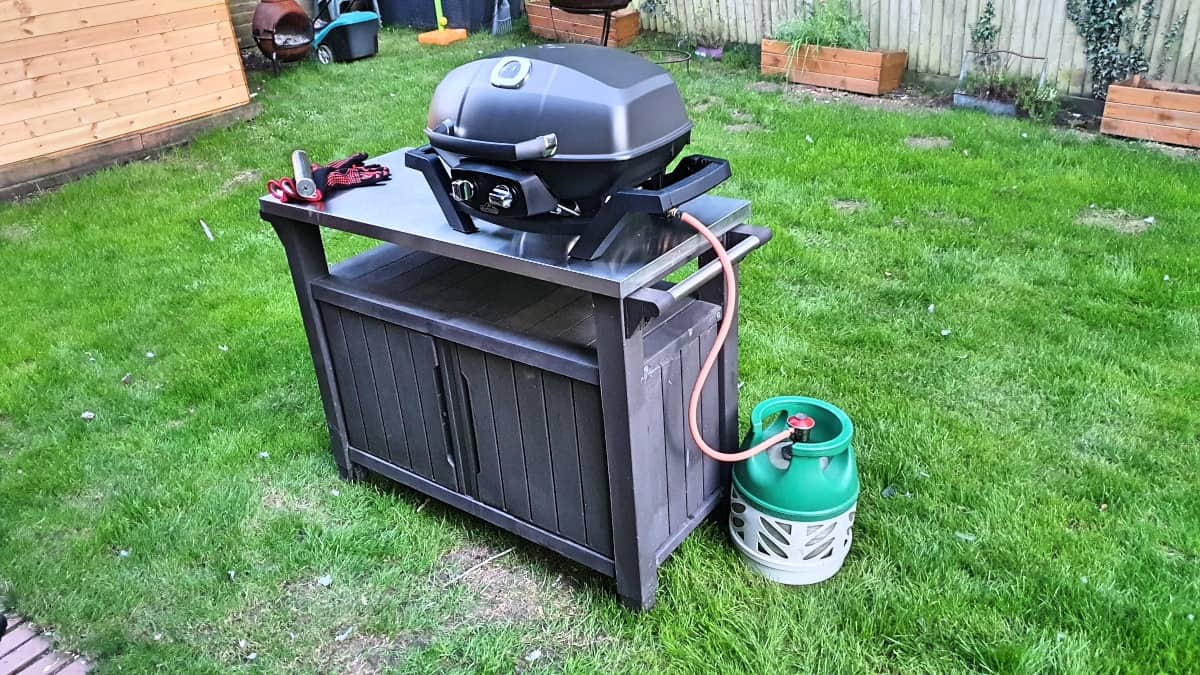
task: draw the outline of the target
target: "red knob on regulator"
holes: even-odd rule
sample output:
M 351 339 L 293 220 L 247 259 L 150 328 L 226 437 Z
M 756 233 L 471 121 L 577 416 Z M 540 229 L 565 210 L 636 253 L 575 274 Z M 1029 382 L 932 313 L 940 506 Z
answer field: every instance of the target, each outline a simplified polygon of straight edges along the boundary
M 801 414 L 792 415 L 787 420 L 788 426 L 794 429 L 805 431 L 809 431 L 815 427 L 815 420 L 807 415 L 801 413 Z

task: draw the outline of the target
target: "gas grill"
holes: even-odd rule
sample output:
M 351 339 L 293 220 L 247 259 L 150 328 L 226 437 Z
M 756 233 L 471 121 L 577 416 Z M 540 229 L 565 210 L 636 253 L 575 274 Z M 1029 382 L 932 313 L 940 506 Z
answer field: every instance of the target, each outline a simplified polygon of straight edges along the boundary
M 633 213 L 661 216 L 719 185 L 731 175 L 727 161 L 697 154 L 682 158 L 671 172 L 666 169 L 688 143 L 692 126 L 677 88 L 666 70 L 640 57 L 621 51 L 587 45 L 544 45 L 509 51 L 456 68 L 439 84 L 430 106 L 426 134 L 430 143 L 407 153 L 405 165 L 422 171 L 451 227 L 464 233 L 476 232 L 475 218 L 522 231 L 578 237 L 569 250 L 572 258 L 595 259 L 604 253 Z

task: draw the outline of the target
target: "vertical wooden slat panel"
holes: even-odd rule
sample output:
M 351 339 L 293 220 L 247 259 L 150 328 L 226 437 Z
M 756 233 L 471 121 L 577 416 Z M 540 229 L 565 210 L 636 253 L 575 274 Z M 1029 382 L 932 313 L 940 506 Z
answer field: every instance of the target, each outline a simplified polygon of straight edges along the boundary
M 1173 18 L 1174 0 L 1160 0 L 1158 4 L 1158 13 L 1153 22 L 1153 28 L 1146 43 L 1151 71 L 1153 73 L 1160 63 L 1163 52 L 1165 33 Z
M 690 399 L 700 366 L 700 347 L 696 339 L 685 344 L 680 355 L 681 372 L 680 389 L 675 400 L 680 411 L 681 423 L 677 431 L 685 442 L 684 463 L 684 470 L 686 485 L 686 511 L 689 516 L 695 511 L 704 495 L 702 454 L 690 434 L 687 416 Z M 704 412 L 701 408 L 701 431 L 704 435 L 704 423 L 711 421 L 704 418 Z M 711 436 L 705 435 L 705 440 L 711 444 L 715 439 Z M 710 378 L 710 383 L 716 383 L 716 376 Z
M 1188 18 L 1183 24 L 1183 30 L 1180 35 L 1180 40 L 1174 65 L 1169 70 L 1172 82 L 1195 84 L 1200 84 L 1200 36 L 1200 0 L 1193 0 L 1189 2 L 1180 2 L 1176 8 L 1176 12 L 1188 11 Z
M 720 392 L 718 378 L 714 376 L 709 378 L 702 393 L 700 409 L 701 415 L 701 433 L 705 440 L 716 448 L 720 446 Z M 709 459 L 694 447 L 690 455 L 693 465 L 699 463 L 701 469 L 702 485 L 700 495 L 701 499 L 720 488 L 721 472 L 725 469 L 717 462 Z M 711 349 L 716 337 L 717 327 L 713 326 L 700 338 L 700 348 L 697 355 L 698 366 Z
M 1011 15 L 1006 26 L 1009 37 L 1009 49 L 1024 55 L 1028 53 L 1025 47 L 1025 40 L 1026 28 L 1024 23 L 1026 2 L 1012 1 L 1008 3 Z M 1010 64 L 1010 69 L 1015 74 L 1023 74 L 1027 66 L 1023 59 L 1015 59 Z
M 577 432 L 581 476 L 607 476 L 607 459 L 603 439 L 602 413 L 598 388 L 589 384 L 572 381 L 572 392 L 575 403 Z M 605 555 L 612 555 L 612 520 L 608 481 L 588 480 L 583 483 L 584 515 L 587 533 L 587 543 L 594 550 Z
M 714 0 L 726 8 L 725 13 L 731 17 L 734 30 L 731 31 L 731 41 L 742 42 L 748 42 L 749 28 L 749 22 L 747 18 L 747 7 L 748 3 L 737 0 Z
M 943 34 L 944 6 L 943 0 L 924 0 L 929 7 L 929 27 L 926 40 L 928 51 L 928 60 L 927 69 L 933 73 L 941 73 L 941 43 Z
M 952 55 L 950 75 L 957 78 L 961 71 L 962 61 L 964 50 L 970 46 L 970 26 L 978 17 L 980 0 L 967 0 L 963 4 L 957 23 L 954 41 L 952 47 Z
M 945 74 L 949 76 L 958 76 L 963 43 L 966 32 L 967 13 L 969 0 L 960 0 L 947 3 L 949 16 L 947 20 L 948 33 L 944 50 L 944 62 Z
M 1030 40 L 1028 50 L 1031 55 L 1046 57 L 1047 62 L 1031 62 L 1030 67 L 1030 75 L 1036 77 L 1041 74 L 1043 63 L 1047 65 L 1047 77 L 1050 77 L 1048 59 L 1050 50 L 1052 46 L 1049 38 L 1054 21 L 1053 13 L 1055 2 L 1040 3 L 1028 13 L 1035 25 L 1029 27 Z
M 388 458 L 386 439 L 383 432 L 383 421 L 377 392 L 363 326 L 363 318 L 356 313 L 342 312 L 342 326 L 354 379 L 358 402 L 365 434 L 365 447 L 358 448 L 378 457 Z
M 1055 80 L 1059 83 L 1060 90 L 1064 93 L 1074 93 L 1081 85 L 1077 83 L 1076 60 L 1082 58 L 1082 48 L 1078 43 L 1079 38 L 1077 29 L 1073 21 L 1064 17 L 1062 37 L 1062 43 L 1060 47 L 1056 66 L 1052 64 L 1051 69 L 1054 73 Z M 1065 5 L 1063 11 L 1065 17 Z
M 890 0 L 886 2 L 888 6 L 887 16 L 888 28 L 887 32 L 888 38 L 886 43 L 882 43 L 881 47 L 887 49 L 901 49 L 900 42 L 900 20 L 901 4 L 900 0 Z
M 909 52 L 909 57 L 910 67 L 914 70 L 919 70 L 915 62 L 915 55 L 912 51 L 912 34 L 916 23 L 913 19 L 913 15 L 914 3 L 918 0 L 897 0 L 900 5 L 901 9 L 899 28 L 899 44 L 898 48 Z
M 946 74 L 947 64 L 947 48 L 951 40 L 951 35 L 948 24 L 948 17 L 952 15 L 950 4 L 956 0 L 934 0 L 931 12 L 931 19 L 932 23 L 930 37 L 930 66 L 932 71 L 938 74 Z
M 424 425 L 421 419 L 422 412 L 419 405 L 413 405 L 411 402 L 420 400 L 417 376 L 408 336 L 409 331 L 389 324 L 386 329 L 389 348 L 392 355 L 392 364 L 395 371 L 400 401 L 409 402 L 403 412 L 402 425 L 409 451 L 410 468 L 419 475 L 432 480 L 434 476 L 430 460 Z
M 652 384 L 648 386 L 647 407 L 655 406 L 660 410 L 665 431 L 663 446 L 664 481 L 667 493 L 667 514 L 669 531 L 673 531 L 687 519 L 687 494 L 686 467 L 688 447 L 686 428 L 685 398 L 685 387 L 681 359 L 677 356 L 661 366 L 655 378 L 661 386 L 656 389 Z
M 544 371 L 542 377 L 549 428 L 550 457 L 552 466 L 558 533 L 580 544 L 587 544 L 582 487 L 581 466 L 578 447 L 576 413 L 570 379 Z M 589 475 L 589 481 L 605 480 L 603 473 Z
M 382 419 L 382 429 L 387 452 L 386 456 L 392 463 L 406 468 L 410 461 L 402 420 L 404 411 L 399 399 L 391 357 L 391 350 L 387 340 L 385 325 L 380 321 L 369 318 L 363 318 L 363 327 L 370 360 L 371 369 L 375 382 Z
M 326 329 L 339 393 L 342 400 L 348 440 L 351 446 L 364 451 L 367 445 L 353 370 L 348 358 L 348 353 L 344 329 L 342 311 L 330 305 L 321 305 L 321 313 Z
M 558 531 L 557 510 L 553 481 L 554 473 L 549 443 L 548 421 L 541 372 L 529 366 L 517 363 L 514 367 L 517 403 L 521 418 L 521 443 L 523 447 L 530 506 L 530 516 L 533 523 L 552 531 Z
M 859 5 L 860 13 L 864 18 L 868 27 L 870 49 L 879 49 L 880 33 L 882 28 L 881 17 L 881 3 L 877 1 L 867 0 L 860 0 Z
M 468 399 L 467 404 L 469 417 L 474 434 L 473 438 L 476 458 L 476 470 L 477 498 L 484 503 L 501 509 L 505 508 L 503 486 L 497 437 L 495 431 L 496 424 L 491 405 L 492 397 L 483 352 L 460 346 L 457 350 L 459 363 Z
M 1058 88 L 1063 93 L 1065 88 L 1060 77 L 1060 72 L 1070 75 L 1057 66 L 1062 63 L 1062 56 L 1067 53 L 1067 31 L 1072 30 L 1070 22 L 1066 17 L 1065 7 L 1057 1 L 1053 3 L 1054 7 L 1046 42 L 1047 72 L 1047 83 Z
M 1072 89 L 1072 93 L 1083 94 L 1091 94 L 1091 76 L 1088 69 L 1085 50 L 1086 46 L 1083 39 L 1076 28 L 1074 32 L 1075 42 L 1075 47 L 1072 53 L 1072 68 L 1075 72 L 1074 80 L 1076 84 Z
M 530 520 L 530 507 L 524 454 L 522 450 L 521 423 L 522 419 L 516 399 L 516 390 L 512 362 L 490 355 L 485 355 L 486 369 L 491 392 L 492 411 L 496 421 L 495 430 L 506 509 L 509 513 L 525 520 Z M 481 404 L 476 400 L 475 405 Z
M 1186 81 L 1195 84 L 1200 84 L 1200 7 L 1193 6 L 1189 13 L 1188 23 L 1190 27 L 1186 32 L 1183 44 L 1191 46 L 1192 55 Z M 1178 76 L 1177 81 L 1185 81 L 1183 74 Z
M 1192 0 L 1188 8 L 1188 15 L 1180 43 L 1182 47 L 1178 60 L 1178 64 L 1174 72 L 1173 81 L 1183 83 L 1200 84 L 1200 0 Z

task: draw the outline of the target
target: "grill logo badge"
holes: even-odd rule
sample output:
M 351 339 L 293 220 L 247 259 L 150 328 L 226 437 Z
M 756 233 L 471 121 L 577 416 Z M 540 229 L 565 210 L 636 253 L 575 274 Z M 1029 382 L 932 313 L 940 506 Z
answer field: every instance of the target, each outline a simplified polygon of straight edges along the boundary
M 532 65 L 531 60 L 521 57 L 512 56 L 500 58 L 491 74 L 490 82 L 493 86 L 501 88 L 514 89 L 520 88 L 528 78 Z

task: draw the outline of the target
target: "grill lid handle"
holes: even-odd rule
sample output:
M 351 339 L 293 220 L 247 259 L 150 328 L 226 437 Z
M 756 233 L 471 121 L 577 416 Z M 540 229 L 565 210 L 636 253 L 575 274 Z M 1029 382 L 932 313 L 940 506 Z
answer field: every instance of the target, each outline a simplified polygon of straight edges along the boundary
M 447 119 L 435 129 L 426 129 L 425 132 L 432 146 L 437 149 L 464 155 L 474 158 L 497 161 L 523 161 L 540 159 L 553 156 L 557 152 L 558 142 L 556 134 L 547 134 L 516 143 L 503 143 L 463 138 L 453 135 L 453 124 Z

